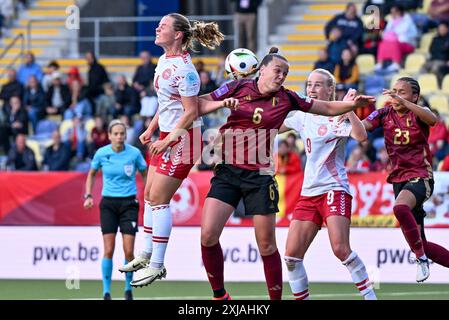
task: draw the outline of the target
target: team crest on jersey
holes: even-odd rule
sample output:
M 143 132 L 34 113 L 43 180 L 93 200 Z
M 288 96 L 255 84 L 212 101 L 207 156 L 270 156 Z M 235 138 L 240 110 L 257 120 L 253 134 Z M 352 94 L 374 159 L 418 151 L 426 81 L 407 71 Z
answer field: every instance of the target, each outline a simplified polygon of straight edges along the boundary
M 328 130 L 327 126 L 325 125 L 321 125 L 318 129 L 318 134 L 319 136 L 323 136 L 326 135 L 326 134 Z
M 130 177 L 132 176 L 134 167 L 132 164 L 128 164 L 124 165 L 124 171 L 127 176 Z
M 167 68 L 167 69 L 163 71 L 162 75 L 163 79 L 168 80 L 170 78 L 172 71 L 170 68 Z
M 190 86 L 198 86 L 199 82 L 199 80 L 197 74 L 193 72 L 189 72 L 186 76 L 187 84 Z

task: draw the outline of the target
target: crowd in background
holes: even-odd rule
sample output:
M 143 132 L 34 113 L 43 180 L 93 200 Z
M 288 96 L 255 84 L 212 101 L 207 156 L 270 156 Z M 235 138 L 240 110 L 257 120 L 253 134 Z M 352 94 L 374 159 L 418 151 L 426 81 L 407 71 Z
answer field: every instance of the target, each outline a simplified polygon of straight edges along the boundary
M 157 99 L 153 84 L 155 66 L 150 53 L 145 51 L 140 53 L 141 64 L 136 69 L 131 80 L 120 74 L 112 79 L 107 70 L 90 51 L 84 55 L 89 69 L 84 78 L 76 67 L 71 67 L 67 74 L 62 73 L 57 61 L 52 61 L 43 69 L 36 61 L 31 51 L 25 55 L 25 63 L 16 70 L 8 70 L 8 82 L 0 89 L 0 164 L 3 170 L 47 170 L 54 171 L 75 170 L 84 171 L 88 169 L 91 158 L 97 149 L 109 143 L 106 129 L 108 121 L 119 118 L 129 125 L 127 142 L 140 148 L 148 160 L 147 150 L 140 143 L 138 138 L 151 121 L 157 110 Z M 412 11 L 423 5 L 419 1 L 374 1 L 382 8 L 381 29 L 367 29 L 353 4 L 349 4 L 344 12 L 335 16 L 327 23 L 324 31 L 327 39 L 327 47 L 319 51 L 319 58 L 314 67 L 327 69 L 334 74 L 337 81 L 337 99 L 341 99 L 350 87 L 369 94 L 378 94 L 382 92 L 382 87 L 370 88 L 370 78 L 361 79 L 355 59 L 360 54 L 367 53 L 376 54 L 377 60 L 375 76 L 382 77 L 388 76 L 398 71 L 407 55 L 414 51 L 421 35 L 430 30 L 438 30 L 429 51 L 430 57 L 423 70 L 440 73 L 442 77 L 449 72 L 449 6 L 447 1 L 433 0 L 427 16 Z M 379 130 L 369 134 L 369 140 L 360 144 L 351 139 L 347 145 L 347 168 L 349 172 L 385 171 L 389 169 L 390 164 L 383 140 L 383 132 Z M 276 169 L 278 173 L 289 174 L 304 168 L 306 160 L 302 144 L 295 133 L 290 133 L 275 146 Z M 434 169 L 449 170 L 449 134 L 444 119 L 440 118 L 438 124 L 431 128 L 429 141 L 435 160 Z M 209 68 L 199 59 L 195 65 L 201 79 L 200 95 L 210 93 L 228 80 L 225 75 L 224 62 L 227 54 L 222 54 L 216 66 Z M 203 130 L 220 127 L 227 120 L 228 110 L 220 110 L 203 118 Z M 30 141 L 46 142 L 46 148 L 37 162 L 36 149 L 29 147 Z M 374 105 L 355 111 L 362 120 L 376 109 Z M 201 163 L 196 167 L 200 170 L 211 169 L 211 165 Z M 261 1 L 251 1 L 248 10 L 257 8 Z M 387 23 L 384 18 L 387 13 L 391 16 Z M 420 104 L 427 105 L 427 101 L 423 98 Z M 365 7 L 375 2 L 368 1 Z

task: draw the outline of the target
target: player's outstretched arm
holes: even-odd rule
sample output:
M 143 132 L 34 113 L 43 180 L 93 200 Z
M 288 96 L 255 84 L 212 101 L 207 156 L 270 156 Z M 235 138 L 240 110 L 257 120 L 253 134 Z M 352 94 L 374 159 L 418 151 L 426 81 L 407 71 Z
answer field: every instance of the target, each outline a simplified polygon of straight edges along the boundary
M 438 120 L 437 116 L 428 108 L 426 107 L 422 107 L 410 101 L 404 99 L 395 93 L 389 90 L 384 90 L 383 94 L 388 95 L 393 99 L 397 101 L 411 111 L 425 123 L 430 126 L 431 126 L 435 125 Z
M 199 101 L 198 108 L 199 116 L 205 115 L 212 112 L 224 107 L 232 109 L 237 109 L 239 105 L 239 103 L 238 99 L 231 98 L 227 98 L 221 101 L 217 101 L 213 100 L 209 93 L 208 95 L 203 95 L 199 97 Z
M 353 101 L 330 101 L 314 100 L 312 106 L 309 111 L 310 112 L 316 114 L 328 116 L 335 116 L 343 114 L 358 108 L 364 107 L 369 105 L 375 103 L 375 98 L 371 96 L 365 96 L 361 95 L 356 97 Z
M 284 125 L 286 124 L 282 124 L 280 128 L 279 129 L 278 134 L 284 133 L 290 131 L 295 129 L 290 128 L 286 126 Z

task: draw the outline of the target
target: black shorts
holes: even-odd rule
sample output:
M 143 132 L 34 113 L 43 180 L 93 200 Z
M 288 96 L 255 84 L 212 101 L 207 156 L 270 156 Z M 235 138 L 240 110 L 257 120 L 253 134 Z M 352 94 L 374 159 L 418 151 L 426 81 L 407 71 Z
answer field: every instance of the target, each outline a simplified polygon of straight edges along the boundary
M 138 230 L 138 220 L 139 204 L 135 196 L 121 198 L 119 197 L 103 197 L 100 203 L 100 215 L 101 229 L 103 234 L 113 233 L 117 233 L 118 227 L 120 225 L 120 232 L 123 234 L 135 235 Z
M 278 206 L 279 198 L 278 187 L 276 181 L 272 175 L 262 175 L 257 171 L 253 171 L 239 168 L 231 165 L 219 164 L 214 168 L 214 176 L 211 181 L 211 187 L 207 197 L 215 198 L 224 202 L 236 208 L 242 198 L 245 208 L 245 215 L 266 214 L 273 214 L 279 211 Z
M 417 223 L 422 226 L 422 230 L 424 227 L 424 218 L 426 214 L 423 208 L 424 202 L 430 198 L 433 192 L 434 188 L 434 179 L 414 178 L 407 181 L 402 182 L 398 183 L 393 183 L 393 188 L 396 199 L 402 190 L 407 190 L 411 192 L 415 196 L 416 200 L 416 204 L 412 211 L 413 214 Z

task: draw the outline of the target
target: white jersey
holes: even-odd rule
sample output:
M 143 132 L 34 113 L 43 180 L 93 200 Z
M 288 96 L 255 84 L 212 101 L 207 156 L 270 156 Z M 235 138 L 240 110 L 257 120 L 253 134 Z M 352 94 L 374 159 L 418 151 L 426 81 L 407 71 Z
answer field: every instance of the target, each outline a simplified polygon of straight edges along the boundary
M 350 194 L 349 183 L 345 167 L 345 152 L 346 142 L 351 132 L 352 128 L 351 124 L 347 121 L 337 126 L 337 121 L 338 117 L 330 117 L 311 114 L 298 111 L 293 115 L 284 121 L 284 125 L 289 128 L 296 130 L 300 135 L 305 147 L 307 159 L 301 195 L 306 196 L 315 196 L 323 194 L 333 190 L 343 190 Z
M 156 90 L 158 98 L 159 123 L 159 129 L 164 132 L 170 132 L 174 129 L 184 112 L 184 108 L 181 102 L 181 96 L 186 97 L 194 96 L 198 95 L 200 88 L 200 78 L 193 64 L 189 52 L 182 55 L 178 55 L 168 56 L 165 54 L 160 57 L 155 72 L 154 86 Z M 194 121 L 192 128 L 197 127 L 202 125 L 201 117 Z

